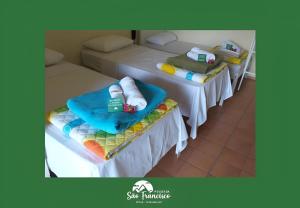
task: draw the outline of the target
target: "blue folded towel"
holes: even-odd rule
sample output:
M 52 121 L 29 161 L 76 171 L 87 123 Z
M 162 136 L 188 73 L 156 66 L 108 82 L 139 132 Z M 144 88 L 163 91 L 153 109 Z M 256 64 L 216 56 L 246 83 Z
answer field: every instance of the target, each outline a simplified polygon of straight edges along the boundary
M 70 110 L 82 119 L 92 126 L 99 129 L 109 133 L 114 134 L 120 133 L 141 120 L 154 110 L 159 104 L 163 102 L 166 97 L 166 91 L 154 85 L 148 84 L 143 83 L 137 80 L 134 81 L 136 85 L 147 101 L 147 106 L 144 110 L 138 111 L 132 114 L 125 112 L 108 112 L 108 100 L 110 99 L 109 86 L 97 91 L 91 92 L 72 98 L 67 101 L 67 105 Z

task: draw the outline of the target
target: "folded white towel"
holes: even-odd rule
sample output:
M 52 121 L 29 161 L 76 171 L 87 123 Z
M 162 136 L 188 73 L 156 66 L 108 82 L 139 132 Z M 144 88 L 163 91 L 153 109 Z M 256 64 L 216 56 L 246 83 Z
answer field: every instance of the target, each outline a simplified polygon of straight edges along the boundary
M 192 59 L 196 61 L 199 61 L 199 55 L 206 55 L 206 63 L 208 63 L 212 61 L 216 61 L 214 60 L 216 59 L 214 54 L 196 47 L 193 47 L 190 52 L 187 53 L 187 56 Z
M 232 41 L 226 40 L 228 41 L 225 41 L 223 42 L 221 47 L 222 51 L 232 52 L 232 53 L 235 57 L 239 57 L 242 51 L 241 47 L 238 47 L 240 46 Z
M 123 90 L 126 100 L 126 104 L 134 106 L 136 106 L 136 110 L 138 111 L 142 110 L 147 106 L 147 102 L 135 84 L 135 82 L 132 78 L 128 76 L 122 79 L 121 79 L 119 83 Z
M 109 87 L 109 91 L 111 98 L 120 98 L 124 101 L 122 102 L 125 103 L 125 100 L 122 88 L 118 85 L 116 84 L 114 84 Z

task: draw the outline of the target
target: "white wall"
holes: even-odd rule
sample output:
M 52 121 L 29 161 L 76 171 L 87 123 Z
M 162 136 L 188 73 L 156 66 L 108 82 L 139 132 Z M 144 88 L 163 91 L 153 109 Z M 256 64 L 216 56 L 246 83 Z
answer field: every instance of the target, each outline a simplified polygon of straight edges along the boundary
M 255 31 L 253 30 L 172 30 L 172 32 L 176 33 L 178 39 L 183 41 L 195 43 L 203 45 L 211 46 L 220 45 L 223 41 L 227 40 L 231 40 L 235 42 L 245 49 L 249 49 L 252 39 L 253 35 L 254 37 Z
M 249 49 L 252 40 L 256 30 L 169 30 L 175 33 L 180 41 L 190 42 L 199 44 L 204 46 L 208 46 L 212 47 L 213 46 L 220 45 L 223 41 L 227 40 L 231 40 L 235 42 L 243 48 L 245 49 Z M 145 38 L 153 34 L 161 32 L 163 30 L 142 30 L 138 32 L 139 36 L 139 42 L 144 44 Z M 255 73 L 256 69 L 256 61 L 255 56 L 250 65 L 250 72 Z
M 64 54 L 65 56 L 65 60 L 75 64 L 80 64 L 80 52 L 82 45 L 82 43 L 89 39 L 94 38 L 99 36 L 115 34 L 123 36 L 130 38 L 131 34 L 130 30 L 50 30 L 46 32 L 45 37 L 45 47 L 56 50 Z

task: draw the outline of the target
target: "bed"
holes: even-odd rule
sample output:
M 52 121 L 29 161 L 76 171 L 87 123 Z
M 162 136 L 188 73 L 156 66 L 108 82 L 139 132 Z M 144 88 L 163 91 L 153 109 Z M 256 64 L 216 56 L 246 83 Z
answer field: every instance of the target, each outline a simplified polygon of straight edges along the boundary
M 58 177 L 142 177 L 146 175 L 171 148 L 176 144 L 176 153 L 180 153 L 186 146 L 188 137 L 184 123 L 178 106 L 176 107 L 158 121 L 116 155 L 108 160 L 104 160 L 91 152 L 74 140 L 67 137 L 53 125 L 47 122 L 45 126 L 45 137 L 46 159 L 47 164 L 50 170 L 54 172 Z M 63 62 L 46 68 L 45 77 L 45 111 L 48 112 L 65 104 L 66 100 L 72 96 L 76 96 L 85 92 L 96 90 L 116 81 L 117 80 L 81 66 L 75 65 L 67 62 Z
M 81 56 L 83 64 L 86 66 L 102 73 L 119 79 L 125 75 L 128 75 L 133 77 L 159 86 L 165 89 L 168 93 L 168 97 L 175 99 L 179 103 L 180 109 L 183 115 L 189 117 L 188 123 L 191 127 L 191 131 L 190 135 L 194 140 L 197 136 L 197 128 L 207 120 L 207 110 L 211 107 L 215 106 L 219 101 L 221 106 L 224 101 L 232 96 L 232 91 L 229 71 L 227 67 L 223 71 L 207 82 L 203 84 L 201 84 L 175 76 L 171 76 L 163 72 L 156 69 L 156 64 L 160 62 L 165 62 L 168 57 L 176 56 L 176 54 L 149 48 L 144 46 L 131 45 L 109 53 L 100 52 L 85 48 L 81 49 Z
M 186 53 L 192 49 L 190 48 L 197 47 L 198 47 L 205 50 L 209 49 L 209 47 L 203 45 L 187 42 L 175 40 L 164 45 L 160 45 L 151 43 L 146 41 L 141 45 L 143 45 L 150 48 L 176 54 L 182 54 Z
M 187 42 L 175 40 L 164 45 L 159 45 L 155 44 L 145 41 L 142 45 L 150 48 L 170 53 L 179 54 L 183 54 L 187 52 L 192 48 L 194 47 L 198 47 L 205 50 L 210 50 L 210 48 L 209 47 L 198 44 Z M 231 79 L 233 80 L 232 83 L 232 88 L 233 92 L 234 92 L 237 82 L 240 76 L 242 75 L 243 71 L 242 71 L 245 64 L 246 59 L 245 59 L 240 63 L 242 64 L 228 64 Z

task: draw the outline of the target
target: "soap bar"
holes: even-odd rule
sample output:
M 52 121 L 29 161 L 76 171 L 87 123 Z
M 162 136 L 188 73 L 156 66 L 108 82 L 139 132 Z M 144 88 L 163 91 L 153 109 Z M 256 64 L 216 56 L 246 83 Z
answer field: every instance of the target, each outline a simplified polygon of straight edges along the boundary
M 122 98 L 111 98 L 110 100 L 109 98 L 108 107 L 108 112 L 122 112 L 123 110 L 123 102 Z
M 129 104 L 124 104 L 123 106 L 123 110 L 124 112 L 135 113 L 136 111 L 136 107 L 135 106 L 127 105 Z

